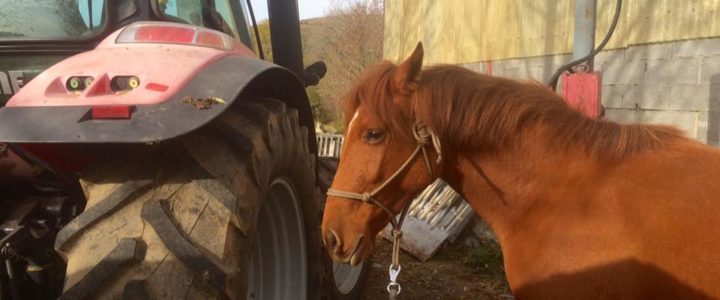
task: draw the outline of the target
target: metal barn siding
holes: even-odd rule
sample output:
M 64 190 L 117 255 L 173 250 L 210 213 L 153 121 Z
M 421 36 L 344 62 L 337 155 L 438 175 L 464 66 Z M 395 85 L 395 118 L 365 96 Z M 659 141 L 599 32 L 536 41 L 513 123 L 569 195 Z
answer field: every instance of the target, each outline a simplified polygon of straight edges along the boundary
M 531 0 L 517 1 L 495 0 L 386 0 L 385 5 L 385 33 L 384 58 L 397 62 L 411 52 L 417 41 L 422 41 L 426 48 L 426 64 L 443 63 L 459 64 L 512 58 L 529 57 L 572 52 L 575 0 Z M 720 37 L 720 0 L 624 0 L 621 18 L 614 36 L 606 49 L 624 48 L 631 45 L 713 37 Z M 597 31 L 596 40 L 602 39 L 608 28 L 615 4 L 615 0 L 599 0 L 597 11 Z

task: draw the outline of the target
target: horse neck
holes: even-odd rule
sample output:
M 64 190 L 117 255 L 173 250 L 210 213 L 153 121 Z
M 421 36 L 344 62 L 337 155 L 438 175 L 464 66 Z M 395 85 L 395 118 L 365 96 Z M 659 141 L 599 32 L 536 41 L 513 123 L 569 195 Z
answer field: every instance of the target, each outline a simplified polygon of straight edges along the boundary
M 581 176 L 594 165 L 592 160 L 581 151 L 570 150 L 562 151 L 555 149 L 549 139 L 544 139 L 536 134 L 529 134 L 522 144 L 506 150 L 488 154 L 461 147 L 447 147 L 457 150 L 447 154 L 443 159 L 447 159 L 446 164 L 454 167 L 443 170 L 442 178 L 460 192 L 477 213 L 491 226 L 501 240 L 505 236 L 513 234 L 513 230 L 533 211 L 533 207 L 544 205 L 543 201 L 554 201 L 542 196 L 550 191 L 559 183 L 574 176 Z

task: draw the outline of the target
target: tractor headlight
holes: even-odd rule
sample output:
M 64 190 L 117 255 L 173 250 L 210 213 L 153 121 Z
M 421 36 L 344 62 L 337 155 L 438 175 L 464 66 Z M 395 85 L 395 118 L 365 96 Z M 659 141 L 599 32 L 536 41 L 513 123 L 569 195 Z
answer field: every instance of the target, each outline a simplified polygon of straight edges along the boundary
M 94 79 L 93 77 L 87 76 L 71 76 L 66 82 L 66 88 L 68 91 L 75 92 L 81 92 L 91 85 Z
M 135 76 L 116 76 L 111 79 L 110 84 L 111 89 L 116 92 L 126 92 L 134 89 L 140 87 L 140 79 Z

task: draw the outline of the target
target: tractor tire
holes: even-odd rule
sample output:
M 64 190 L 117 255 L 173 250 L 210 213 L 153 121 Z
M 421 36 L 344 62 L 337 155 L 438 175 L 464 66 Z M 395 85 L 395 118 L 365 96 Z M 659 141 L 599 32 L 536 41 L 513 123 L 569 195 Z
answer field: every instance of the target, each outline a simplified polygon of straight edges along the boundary
M 319 232 L 320 212 L 315 193 L 314 157 L 308 149 L 306 128 L 298 126 L 298 112 L 273 99 L 240 100 L 210 124 L 176 141 L 120 157 L 81 175 L 81 183 L 87 199 L 86 210 L 61 230 L 54 247 L 66 257 L 68 265 L 62 299 L 315 299 L 327 297 L 325 273 L 328 268 Z

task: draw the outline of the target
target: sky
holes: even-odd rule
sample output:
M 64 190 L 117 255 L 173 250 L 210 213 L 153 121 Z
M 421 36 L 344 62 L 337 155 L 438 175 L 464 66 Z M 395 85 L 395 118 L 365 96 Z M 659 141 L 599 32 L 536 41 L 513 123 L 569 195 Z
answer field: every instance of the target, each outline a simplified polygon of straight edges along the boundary
M 300 20 L 308 19 L 323 16 L 325 15 L 330 5 L 331 0 L 298 0 L 299 14 Z M 251 0 L 255 16 L 258 22 L 268 19 L 267 4 L 267 0 Z

